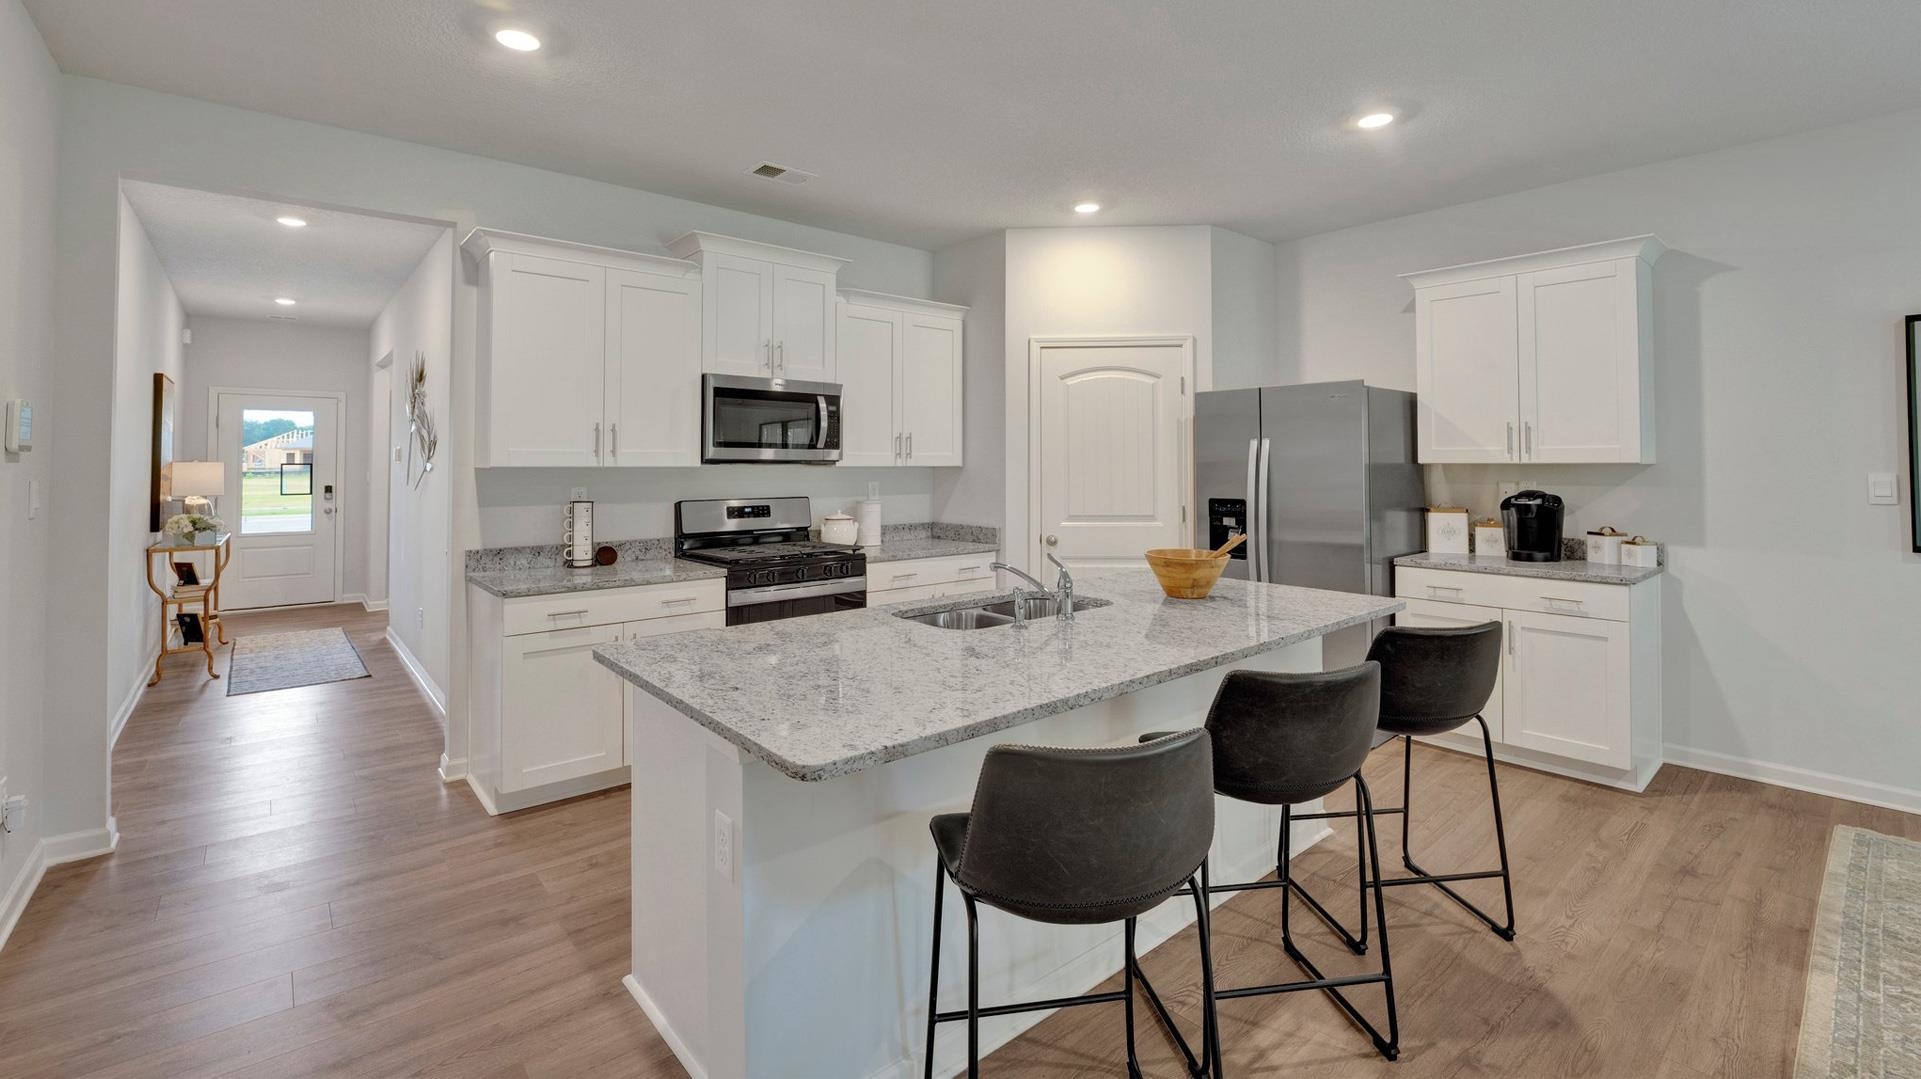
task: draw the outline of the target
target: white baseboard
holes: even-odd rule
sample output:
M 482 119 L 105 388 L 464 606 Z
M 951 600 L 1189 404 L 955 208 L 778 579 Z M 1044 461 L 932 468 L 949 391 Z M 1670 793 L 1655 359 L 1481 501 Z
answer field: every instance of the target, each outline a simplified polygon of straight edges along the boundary
M 423 666 L 389 625 L 385 632 L 385 639 L 396 652 L 408 674 L 427 697 L 442 720 L 445 721 L 447 714 L 446 695 L 427 673 Z
M 449 758 L 444 752 L 440 758 L 438 773 L 443 783 L 452 783 L 468 778 L 468 763 L 466 758 Z
M 45 842 L 36 842 L 18 873 L 0 897 L 0 948 L 2 950 L 43 877 L 46 868 Z
M 377 612 L 389 610 L 389 601 L 386 599 L 370 599 L 362 597 L 361 602 L 364 609 L 369 612 Z
M 1691 747 L 1669 744 L 1664 749 L 1668 763 L 1910 813 L 1921 814 L 1921 789 L 1906 788 L 1855 779 L 1793 766 L 1754 760 Z
M 143 667 L 142 674 L 121 703 L 114 716 L 110 726 L 108 748 L 110 753 L 115 746 L 132 714 L 143 697 L 148 685 L 148 679 L 160 657 L 157 651 Z
M 87 859 L 113 853 L 117 848 L 119 836 L 116 818 L 109 817 L 104 828 L 91 829 L 43 838 L 40 845 L 44 864 L 49 867 Z
M 680 1063 L 688 1072 L 691 1079 L 707 1079 L 707 1073 L 685 1042 L 667 1021 L 664 1015 L 642 988 L 630 972 L 622 978 L 622 983 L 630 994 L 641 1007 L 651 1023 Z

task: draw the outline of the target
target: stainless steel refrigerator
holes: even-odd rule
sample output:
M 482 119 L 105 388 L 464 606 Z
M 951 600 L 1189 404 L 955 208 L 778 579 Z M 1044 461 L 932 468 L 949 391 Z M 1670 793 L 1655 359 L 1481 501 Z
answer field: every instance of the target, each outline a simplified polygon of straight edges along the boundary
M 1229 577 L 1359 593 L 1391 595 L 1391 559 L 1423 548 L 1424 479 L 1415 457 L 1415 395 L 1350 381 L 1199 393 L 1194 401 L 1194 443 L 1196 514 L 1195 546 L 1216 547 L 1240 531 L 1249 535 L 1225 571 Z M 1326 661 L 1330 669 L 1361 660 L 1374 627 L 1357 627 L 1327 640 Z

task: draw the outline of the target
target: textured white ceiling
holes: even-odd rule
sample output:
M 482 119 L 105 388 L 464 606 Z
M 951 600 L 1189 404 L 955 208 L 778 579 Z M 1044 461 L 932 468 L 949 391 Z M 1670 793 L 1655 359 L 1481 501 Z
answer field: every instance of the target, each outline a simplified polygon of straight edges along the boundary
M 1089 196 L 1107 204 L 1101 223 L 1216 223 L 1270 239 L 1304 234 L 1920 105 L 1921 5 L 1913 0 L 1509 0 L 1368 3 L 1355 0 L 968 0 L 944 3 L 861 0 L 695 3 L 672 0 L 26 0 L 63 70 L 470 152 L 930 248 L 997 228 L 1070 223 L 1072 203 Z M 524 55 L 495 46 L 486 32 L 504 13 L 540 30 L 550 47 Z M 1406 122 L 1370 135 L 1344 126 L 1356 114 L 1385 104 L 1405 111 Z M 764 159 L 820 174 L 800 188 L 742 175 Z
M 246 319 L 292 317 L 303 323 L 369 326 L 444 230 L 442 226 L 129 180 L 122 185 L 188 315 Z M 310 222 L 306 228 L 287 228 L 274 219 L 288 213 Z M 297 305 L 285 308 L 272 302 L 279 296 L 295 298 Z

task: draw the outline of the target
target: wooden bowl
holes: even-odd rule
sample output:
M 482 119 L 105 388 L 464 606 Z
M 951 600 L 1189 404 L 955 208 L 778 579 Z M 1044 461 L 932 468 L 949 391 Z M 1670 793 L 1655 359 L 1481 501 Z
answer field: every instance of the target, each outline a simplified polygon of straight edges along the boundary
M 1198 599 L 1207 597 L 1229 561 L 1229 555 L 1217 555 L 1208 549 L 1174 548 L 1159 548 L 1146 551 L 1145 557 L 1167 597 L 1183 599 Z

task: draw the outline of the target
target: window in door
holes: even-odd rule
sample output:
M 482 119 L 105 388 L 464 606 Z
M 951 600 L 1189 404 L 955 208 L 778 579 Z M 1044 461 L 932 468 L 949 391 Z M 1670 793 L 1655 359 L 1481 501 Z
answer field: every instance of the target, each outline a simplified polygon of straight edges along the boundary
M 311 533 L 313 529 L 313 475 L 315 414 L 311 411 L 244 408 L 241 440 L 239 530 L 242 535 Z

